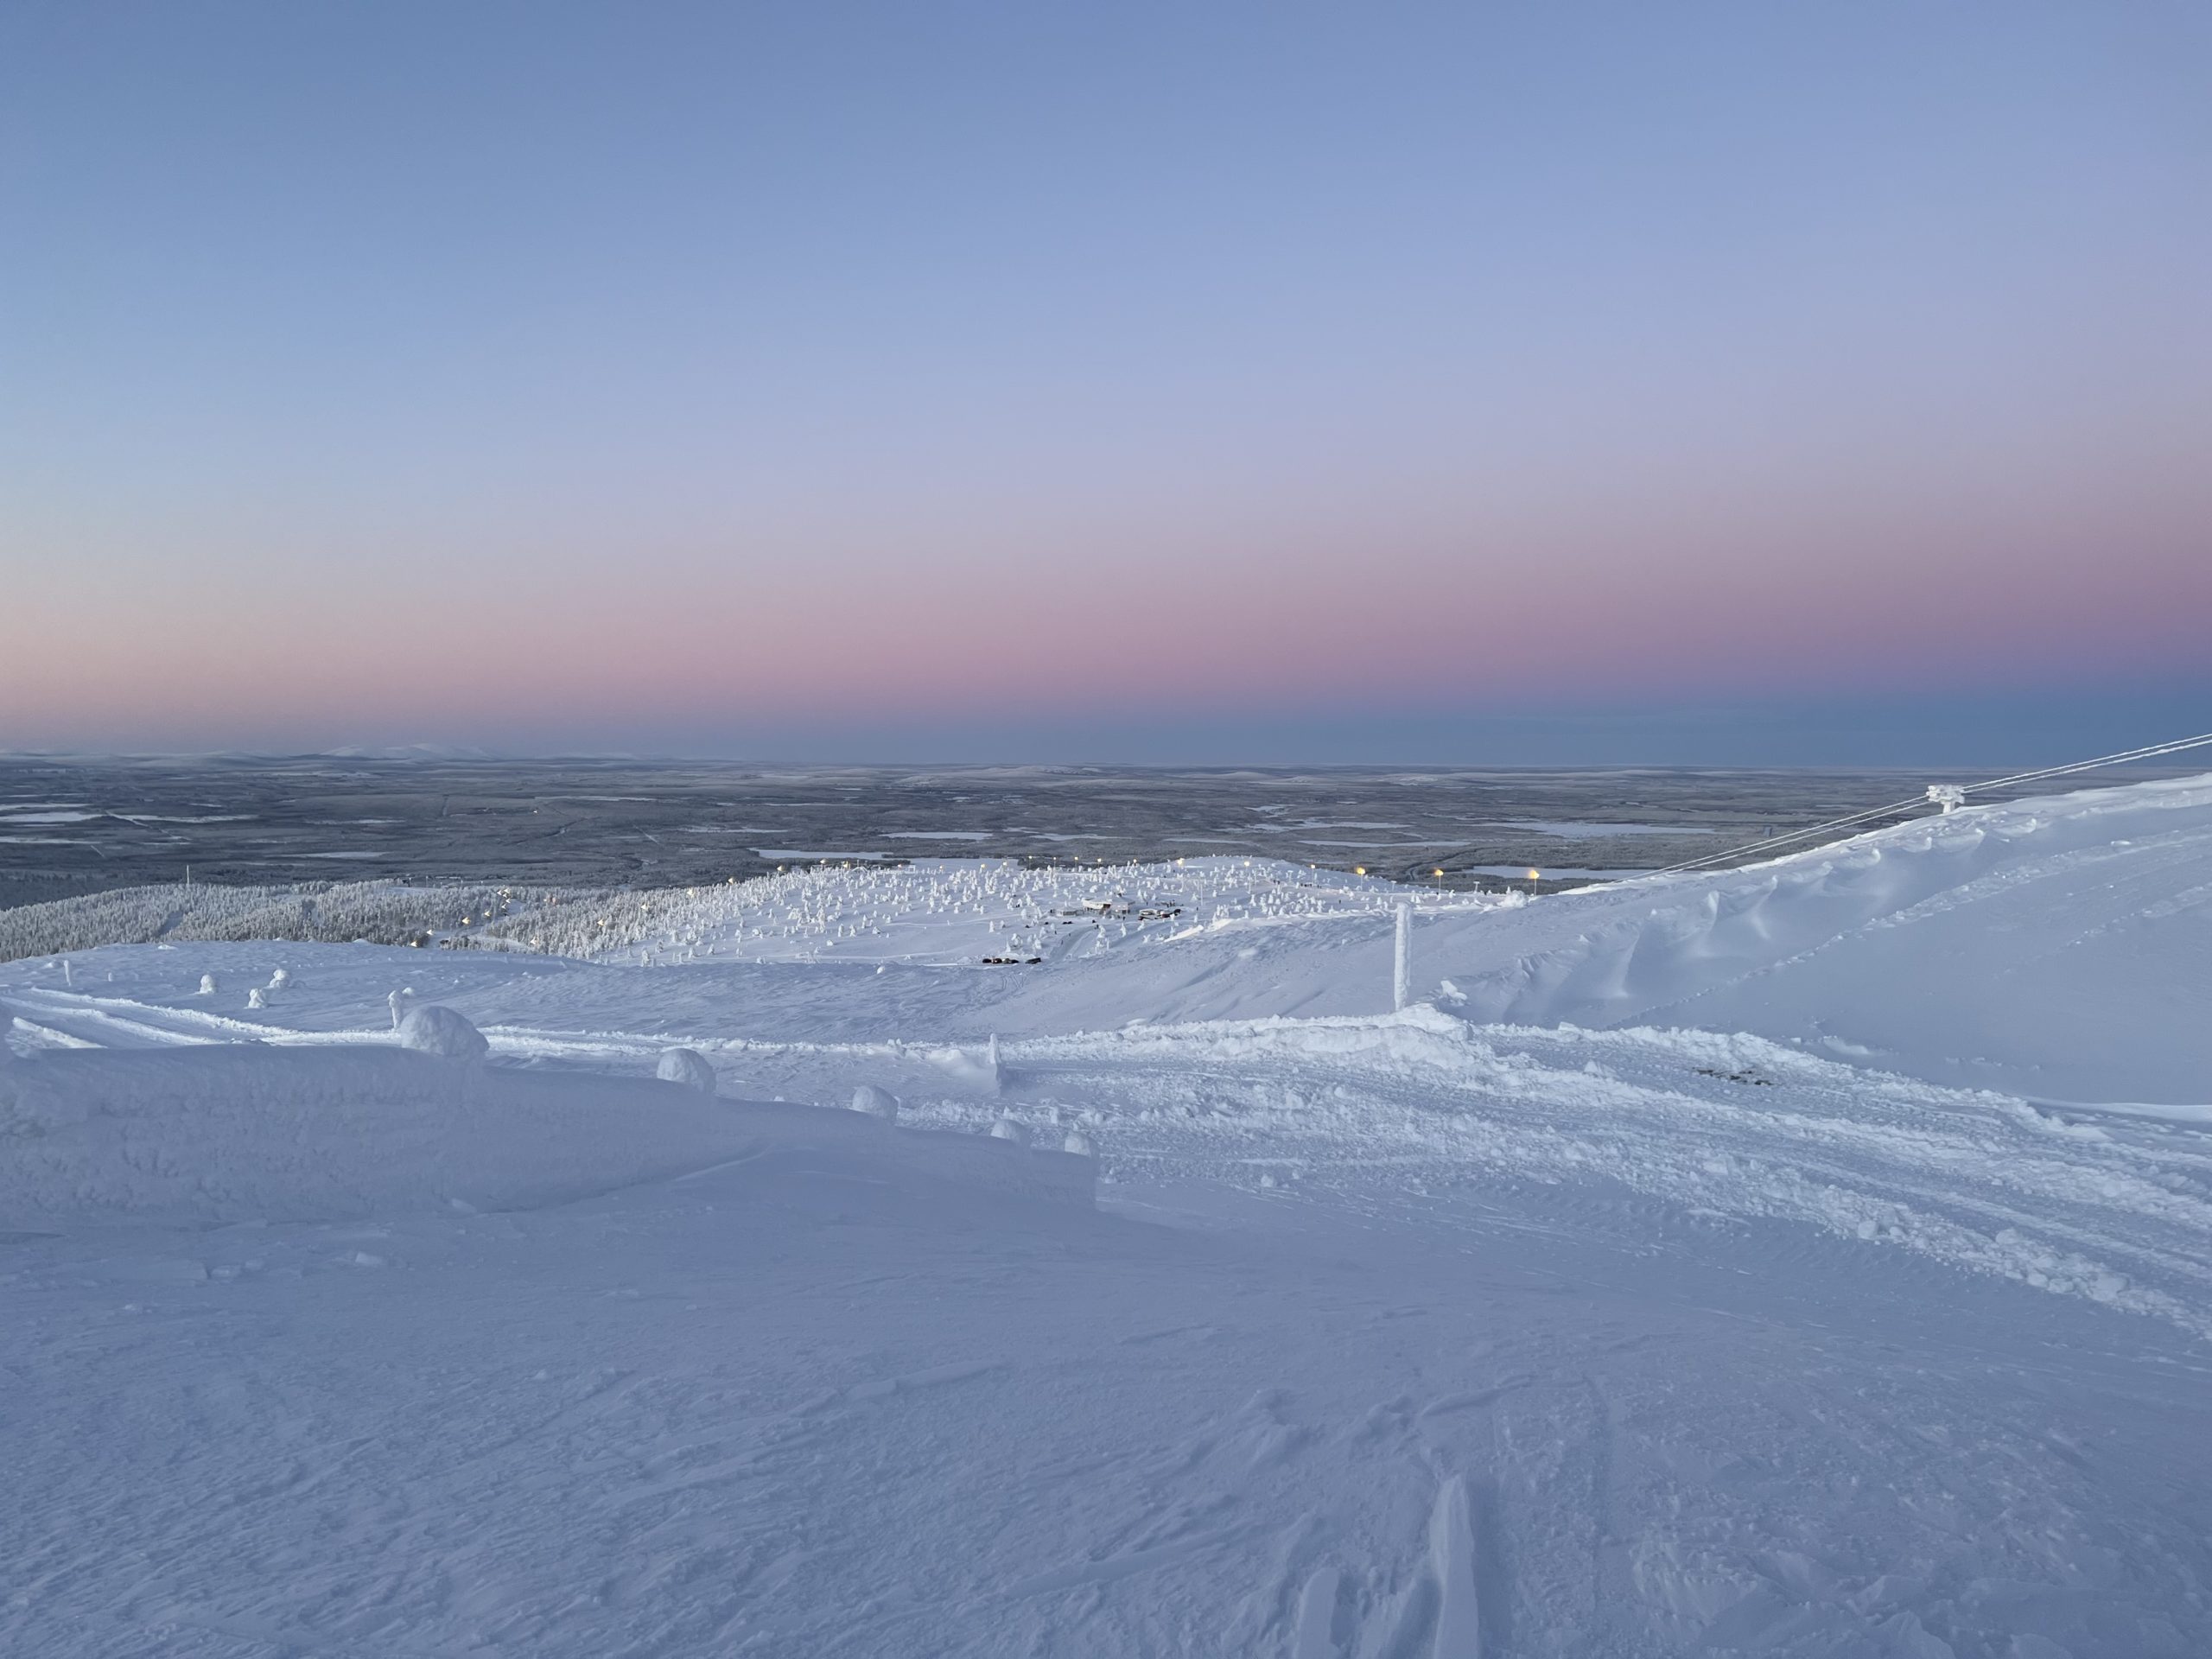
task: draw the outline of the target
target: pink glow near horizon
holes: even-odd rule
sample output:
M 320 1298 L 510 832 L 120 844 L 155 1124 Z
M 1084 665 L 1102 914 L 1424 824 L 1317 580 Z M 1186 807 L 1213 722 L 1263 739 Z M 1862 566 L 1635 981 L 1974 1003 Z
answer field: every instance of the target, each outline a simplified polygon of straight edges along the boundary
M 813 720 L 906 723 L 1017 709 L 1026 716 L 1388 707 L 1422 699 L 1471 708 L 1577 700 L 1817 693 L 1988 677 L 2083 677 L 2199 667 L 2212 613 L 2212 567 L 2185 533 L 2136 526 L 2117 552 L 2066 524 L 2040 537 L 1961 546 L 1939 517 L 1930 524 L 1794 532 L 1787 560 L 1772 556 L 1783 531 L 1722 525 L 1706 541 L 1681 528 L 1607 546 L 1542 537 L 1374 551 L 1351 537 L 1274 556 L 1245 546 L 1140 558 L 1101 547 L 1026 562 L 1001 556 L 917 561 L 902 570 L 806 559 L 632 563 L 627 582 L 601 568 L 550 569 L 538 584 L 421 576 L 285 588 L 253 567 L 194 567 L 85 603 L 18 609 L 1 629 L 0 694 L 9 710 L 5 746 L 115 741 L 137 732 L 181 743 L 350 736 L 364 726 L 467 738 L 556 723 Z

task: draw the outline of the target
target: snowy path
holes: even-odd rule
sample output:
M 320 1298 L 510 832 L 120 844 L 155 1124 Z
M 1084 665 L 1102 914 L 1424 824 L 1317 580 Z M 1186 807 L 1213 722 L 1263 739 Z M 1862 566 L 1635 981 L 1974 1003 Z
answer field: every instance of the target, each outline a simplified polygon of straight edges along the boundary
M 1735 1217 L 1781 1217 L 2161 1318 L 2200 1336 L 2212 1336 L 2212 1141 L 1859 1070 L 1754 1038 L 1677 1032 L 1481 1027 L 1418 1009 L 1406 1016 L 1207 1023 L 1007 1042 L 1004 1078 L 986 1087 L 978 1049 L 950 1042 L 776 1043 L 689 1028 L 672 1039 L 741 1064 L 781 1096 L 836 1100 L 857 1073 L 893 1080 L 932 1122 L 983 1129 L 1008 1108 L 1087 1117 L 1111 1168 L 1136 1166 L 1228 1179 L 1304 1176 L 1330 1184 L 1380 1168 L 1425 1189 L 1505 1174 L 1549 1181 L 1612 1181 L 1694 1211 Z M 13 994 L 19 1020 L 60 1043 L 141 1047 L 221 1041 L 386 1042 L 388 1030 L 302 1032 L 118 998 L 35 990 Z M 492 1027 L 488 1034 L 503 1058 L 613 1070 L 649 1068 L 672 1034 Z
M 1505 1178 L 1569 1185 L 1614 1184 L 1713 1218 L 1777 1217 L 2156 1316 L 2199 1337 L 2212 1336 L 2212 1139 L 2085 1126 L 2000 1096 L 1962 1092 L 1852 1069 L 1758 1039 L 1675 1032 L 1564 1033 L 1464 1025 L 1419 1010 L 1396 1019 L 1205 1026 L 1008 1046 L 1009 1087 L 1021 1097 L 1115 1102 L 1096 1138 L 1118 1160 L 1224 1180 L 1254 1169 L 1338 1189 L 1381 1182 L 1422 1196 Z

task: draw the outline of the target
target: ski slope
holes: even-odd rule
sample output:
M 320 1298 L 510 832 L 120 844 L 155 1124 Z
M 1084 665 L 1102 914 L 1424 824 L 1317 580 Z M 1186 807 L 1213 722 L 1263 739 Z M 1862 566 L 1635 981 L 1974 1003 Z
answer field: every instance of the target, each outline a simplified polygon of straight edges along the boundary
M 13 1058 L 0 1065 L 0 1318 L 11 1335 L 0 1442 L 0 1649 L 60 1655 L 1280 1654 L 1301 1659 L 1520 1655 L 2190 1655 L 2212 1650 L 2212 778 L 1973 809 L 1744 870 L 1637 881 L 1535 900 L 1414 893 L 1414 1006 L 1390 1009 L 1393 886 L 1256 860 L 1039 872 L 975 861 L 802 874 L 570 918 L 588 956 L 264 943 L 119 947 L 0 967 Z M 488 1065 L 404 1051 L 392 1016 L 411 1002 L 459 1009 L 490 1039 Z M 673 1046 L 706 1058 L 719 1097 L 652 1078 Z M 898 1128 L 844 1108 L 862 1083 L 901 1098 Z
M 2184 1106 L 2212 1100 L 2212 1031 L 2205 995 L 2212 982 L 2212 784 L 2198 777 L 1960 811 L 1720 877 L 1648 880 L 1572 895 L 1541 915 L 1500 918 L 1498 941 L 1463 978 L 1472 1019 L 1615 1025 L 1631 1021 L 1748 1032 L 1817 1045 L 1837 1056 L 1949 1081 L 2081 1103 L 2134 1100 Z

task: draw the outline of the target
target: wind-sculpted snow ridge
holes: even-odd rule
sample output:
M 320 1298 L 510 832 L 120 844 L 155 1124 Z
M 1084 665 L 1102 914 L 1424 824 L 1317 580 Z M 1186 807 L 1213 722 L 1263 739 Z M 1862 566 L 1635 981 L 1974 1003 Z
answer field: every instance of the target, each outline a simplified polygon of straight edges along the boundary
M 1549 899 L 1454 937 L 1443 965 L 1471 1019 L 1533 1024 L 1691 1026 L 1824 1043 L 1835 1054 L 2043 1097 L 2202 1103 L 2212 1088 L 2212 1022 L 2204 1017 L 2204 987 L 2212 982 L 2212 777 L 2202 776 L 1958 811 L 1868 834 L 1842 844 L 1718 874 L 1647 879 Z
M 1013 1159 L 983 1137 L 904 1131 L 862 1114 L 785 1104 L 715 1101 L 688 1085 L 601 1077 L 503 1071 L 394 1046 L 295 1049 L 224 1045 L 156 1052 L 77 1051 L 14 1064 L 0 1072 L 0 1233 L 112 1224 L 190 1225 L 336 1220 L 432 1211 L 531 1209 L 772 1153 L 811 1154 L 883 1179 L 914 1176 L 1025 1195 L 1089 1202 L 1090 1160 L 1044 1153 Z

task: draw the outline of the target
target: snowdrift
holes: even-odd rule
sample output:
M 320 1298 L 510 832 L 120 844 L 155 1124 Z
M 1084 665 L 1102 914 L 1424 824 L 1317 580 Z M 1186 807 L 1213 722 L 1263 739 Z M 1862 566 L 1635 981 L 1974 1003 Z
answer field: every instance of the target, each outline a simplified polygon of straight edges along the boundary
M 735 1160 L 778 1154 L 790 1164 L 878 1180 L 949 1183 L 1020 1197 L 1089 1205 L 1094 1186 L 1092 1160 L 974 1136 L 900 1129 L 859 1112 L 787 1104 L 716 1102 L 688 1087 L 650 1081 L 504 1071 L 387 1046 L 291 1049 L 242 1045 L 149 1052 L 78 1050 L 15 1063 L 0 1071 L 0 1230 L 39 1231 L 123 1222 L 181 1225 L 343 1220 L 428 1209 L 531 1209 Z
M 1463 995 L 1446 1004 L 1475 1020 L 1537 1026 L 1676 1026 L 1818 1044 L 1832 1054 L 1943 1082 L 2069 1102 L 2204 1103 L 2212 1090 L 2212 778 L 2201 776 L 1974 809 L 1876 832 L 1841 844 L 1720 874 L 1649 879 L 1558 898 L 1484 918 L 1428 959 Z

